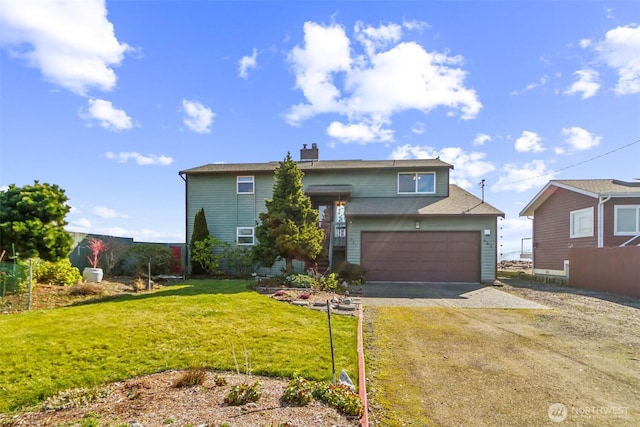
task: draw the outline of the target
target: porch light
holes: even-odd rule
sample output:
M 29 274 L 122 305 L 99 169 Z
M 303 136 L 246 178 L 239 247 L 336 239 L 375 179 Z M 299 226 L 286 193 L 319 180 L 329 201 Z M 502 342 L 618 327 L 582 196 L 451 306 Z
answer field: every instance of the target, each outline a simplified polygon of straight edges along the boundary
M 417 220 L 415 222 L 415 229 L 420 229 L 420 222 L 421 221 Z

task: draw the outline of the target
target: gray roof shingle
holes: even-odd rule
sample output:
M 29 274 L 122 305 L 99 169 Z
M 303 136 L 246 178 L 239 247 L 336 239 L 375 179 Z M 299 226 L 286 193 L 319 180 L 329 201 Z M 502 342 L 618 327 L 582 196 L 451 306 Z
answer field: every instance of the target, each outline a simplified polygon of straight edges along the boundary
M 408 169 L 424 167 L 431 168 L 448 168 L 453 169 L 453 166 L 439 159 L 412 159 L 410 160 L 333 160 L 303 161 L 297 162 L 298 166 L 302 171 L 321 170 L 347 170 L 391 168 L 398 169 Z M 279 166 L 279 162 L 269 162 L 267 163 L 261 163 L 209 164 L 184 170 L 179 172 L 180 175 L 211 173 L 254 172 L 274 171 Z
M 423 215 L 488 215 L 504 217 L 504 213 L 473 195 L 454 184 L 449 184 L 449 197 L 411 197 L 353 198 L 346 206 L 345 215 L 350 216 L 359 216 L 414 215 L 418 216 Z

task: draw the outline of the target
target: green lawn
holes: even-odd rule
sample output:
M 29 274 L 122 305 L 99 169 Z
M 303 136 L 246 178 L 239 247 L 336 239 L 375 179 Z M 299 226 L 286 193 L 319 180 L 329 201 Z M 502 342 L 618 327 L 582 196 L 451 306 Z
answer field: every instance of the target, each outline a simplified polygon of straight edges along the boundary
M 331 357 L 326 313 L 283 303 L 246 289 L 246 282 L 237 280 L 189 281 L 150 293 L 125 296 L 100 302 L 63 308 L 0 316 L 0 414 L 36 404 L 63 389 L 92 386 L 164 370 L 197 367 L 235 371 L 233 348 L 242 373 L 245 363 L 243 348 L 249 353 L 253 374 L 288 377 L 298 374 L 310 379 L 331 380 Z M 356 335 L 357 321 L 356 317 L 332 316 L 333 337 L 337 372 L 344 368 L 357 380 Z

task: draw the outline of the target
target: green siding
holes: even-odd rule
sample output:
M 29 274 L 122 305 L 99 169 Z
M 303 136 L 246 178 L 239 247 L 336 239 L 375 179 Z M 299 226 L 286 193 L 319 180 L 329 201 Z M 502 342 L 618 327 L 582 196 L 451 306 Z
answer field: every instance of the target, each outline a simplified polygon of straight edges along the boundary
M 397 191 L 397 180 L 398 172 L 394 170 L 383 169 L 378 171 L 369 170 L 341 172 L 333 171 L 306 171 L 303 180 L 305 187 L 311 185 L 333 185 L 348 184 L 352 185 L 353 190 L 352 197 L 413 197 L 413 195 L 399 195 Z M 436 171 L 436 192 L 433 196 L 448 196 L 448 174 L 449 170 L 443 168 Z M 429 172 L 428 170 L 420 169 L 416 169 L 415 172 Z M 411 172 L 411 170 L 403 170 L 403 172 Z
M 467 216 L 462 218 L 441 217 L 437 218 L 420 218 L 420 230 L 415 230 L 415 218 L 365 218 L 359 217 L 352 220 L 348 219 L 347 240 L 347 261 L 354 264 L 360 264 L 361 246 L 361 231 L 411 231 L 415 232 L 438 231 L 472 231 L 477 230 L 481 235 L 481 281 L 493 282 L 496 278 L 497 252 L 497 220 L 492 217 L 477 217 L 471 218 Z M 490 229 L 490 236 L 484 236 L 484 229 Z

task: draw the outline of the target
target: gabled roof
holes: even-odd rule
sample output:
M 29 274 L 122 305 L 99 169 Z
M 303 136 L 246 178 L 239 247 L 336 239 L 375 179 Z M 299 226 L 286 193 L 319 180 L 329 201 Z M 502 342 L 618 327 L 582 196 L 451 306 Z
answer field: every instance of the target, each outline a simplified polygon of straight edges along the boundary
M 588 179 L 584 180 L 551 180 L 529 203 L 520 213 L 520 216 L 533 216 L 535 210 L 547 200 L 556 190 L 560 188 L 595 198 L 604 197 L 640 197 L 640 182 L 628 182 L 612 179 Z
M 382 197 L 354 198 L 346 205 L 345 216 L 410 216 L 433 215 L 440 216 L 463 215 L 479 215 L 500 216 L 504 217 L 504 213 L 454 184 L 449 184 L 449 197 Z
M 303 171 L 318 170 L 351 170 L 374 169 L 405 169 L 428 168 L 446 168 L 453 169 L 452 165 L 438 159 L 412 159 L 410 160 L 332 160 L 302 161 L 297 162 L 298 167 Z M 184 170 L 179 172 L 180 175 L 217 173 L 239 173 L 262 172 L 274 171 L 278 167 L 280 162 L 269 162 L 267 163 L 247 163 L 225 164 L 209 164 Z

